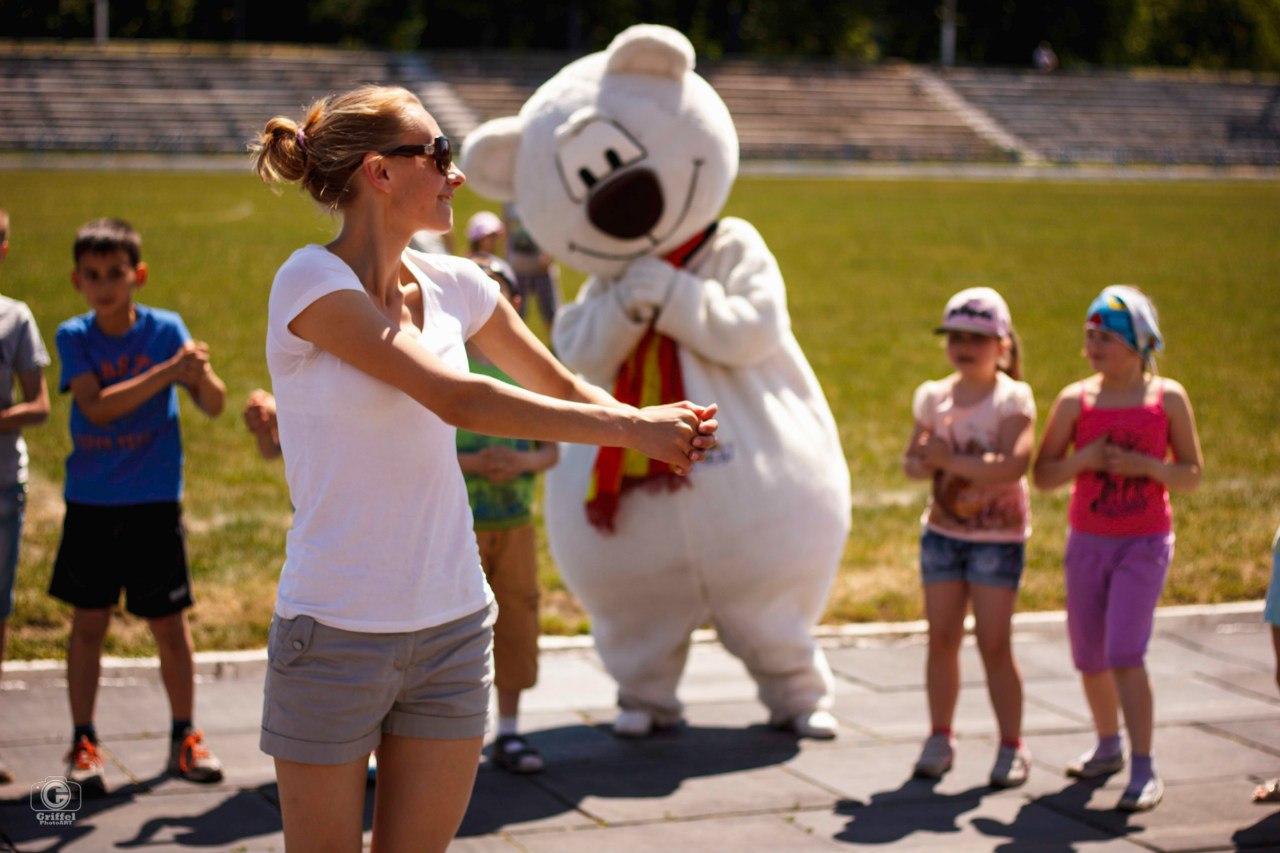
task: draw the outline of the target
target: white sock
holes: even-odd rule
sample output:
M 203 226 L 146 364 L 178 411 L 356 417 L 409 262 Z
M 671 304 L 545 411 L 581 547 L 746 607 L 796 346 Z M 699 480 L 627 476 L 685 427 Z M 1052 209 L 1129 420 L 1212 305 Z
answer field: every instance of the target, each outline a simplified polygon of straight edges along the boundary
M 518 718 L 515 716 L 500 716 L 498 722 L 498 736 L 514 735 L 518 733 Z

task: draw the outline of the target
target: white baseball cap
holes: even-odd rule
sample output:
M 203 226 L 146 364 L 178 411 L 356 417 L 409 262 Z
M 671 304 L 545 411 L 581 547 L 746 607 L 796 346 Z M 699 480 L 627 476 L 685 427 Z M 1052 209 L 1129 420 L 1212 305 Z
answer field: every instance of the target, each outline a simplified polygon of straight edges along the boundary
M 499 217 L 490 211 L 480 211 L 469 219 L 465 230 L 465 234 L 468 241 L 474 242 L 491 235 L 502 235 L 505 230 Z
M 1009 336 L 1012 326 L 1010 311 L 1005 301 L 997 291 L 988 287 L 976 287 L 963 290 L 951 297 L 944 309 L 942 323 L 934 332 L 939 333 L 962 331 L 1002 338 Z

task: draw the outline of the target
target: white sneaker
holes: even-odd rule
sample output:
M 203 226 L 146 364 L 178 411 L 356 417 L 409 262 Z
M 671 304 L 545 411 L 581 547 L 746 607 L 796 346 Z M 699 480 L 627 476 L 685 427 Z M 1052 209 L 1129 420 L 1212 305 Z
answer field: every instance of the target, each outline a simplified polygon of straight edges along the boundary
M 1149 779 L 1139 788 L 1126 788 L 1116 806 L 1117 810 L 1124 812 L 1139 812 L 1151 810 L 1161 802 L 1165 789 L 1162 781 L 1158 776 L 1154 776 Z
M 790 721 L 789 727 L 797 737 L 824 740 L 828 740 L 836 738 L 838 734 L 838 723 L 835 717 L 829 712 L 825 710 L 815 710 L 798 715 Z
M 1028 750 L 1022 746 L 1000 745 L 996 760 L 990 775 L 990 784 L 995 787 L 1002 788 L 1010 788 L 1020 786 L 1028 780 L 1030 755 Z
M 943 734 L 936 734 L 928 737 L 924 742 L 920 756 L 915 765 L 913 774 L 916 778 L 929 779 L 938 779 L 952 768 L 954 756 L 955 742 L 950 736 Z
M 640 738 L 647 737 L 652 731 L 654 724 L 653 716 L 646 711 L 635 709 L 621 709 L 613 724 L 613 732 L 615 736 L 626 738 Z

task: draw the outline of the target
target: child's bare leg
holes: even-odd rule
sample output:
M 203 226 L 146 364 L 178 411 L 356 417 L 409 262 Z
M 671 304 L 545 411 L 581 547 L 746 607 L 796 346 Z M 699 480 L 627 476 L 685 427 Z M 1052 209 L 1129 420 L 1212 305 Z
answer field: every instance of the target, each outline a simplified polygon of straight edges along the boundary
M 1081 673 L 1082 686 L 1093 719 L 1098 738 L 1113 737 L 1119 735 L 1119 700 L 1115 678 L 1112 669 L 1091 673 Z
M 67 661 L 68 692 L 73 725 L 82 726 L 91 724 L 94 718 L 101 663 L 101 655 L 110 620 L 110 608 L 89 609 L 76 607 L 73 612 L 71 631 L 68 644 Z
M 194 707 L 194 673 L 193 648 L 189 629 L 184 610 L 168 616 L 148 620 L 149 627 L 157 644 L 162 680 L 170 702 L 172 715 L 175 720 L 192 720 Z
M 1123 709 L 1125 726 L 1130 740 L 1131 752 L 1136 755 L 1150 755 L 1153 736 L 1153 696 L 1149 677 L 1144 666 L 1120 668 L 1113 670 L 1120 703 Z
M 995 586 L 975 584 L 969 588 L 975 617 L 975 635 L 986 673 L 987 688 L 999 728 L 1001 741 L 1005 743 L 1013 743 L 1020 740 L 1023 714 L 1023 687 L 1021 674 L 1012 650 L 1011 636 L 1012 632 L 1011 620 L 1016 600 L 1016 590 Z
M 1280 626 L 1275 625 L 1271 625 L 1271 634 L 1276 663 L 1276 669 L 1275 676 L 1278 688 L 1280 685 Z
M 496 691 L 498 696 L 498 704 L 499 714 L 501 717 L 514 719 L 518 717 L 520 695 L 522 691 L 515 689 L 508 689 L 500 688 Z
M 1126 727 L 1131 743 L 1130 780 L 1118 805 L 1122 810 L 1144 810 L 1155 806 L 1161 800 L 1162 790 L 1152 752 L 1153 722 L 1153 699 L 1151 685 L 1145 666 L 1115 668 L 1115 679 Z
M 926 667 L 926 683 L 931 725 L 934 732 L 951 730 L 959 694 L 961 677 L 959 655 L 964 633 L 964 621 L 968 600 L 968 586 L 963 580 L 933 582 L 924 586 L 925 610 L 928 623 L 929 638 Z

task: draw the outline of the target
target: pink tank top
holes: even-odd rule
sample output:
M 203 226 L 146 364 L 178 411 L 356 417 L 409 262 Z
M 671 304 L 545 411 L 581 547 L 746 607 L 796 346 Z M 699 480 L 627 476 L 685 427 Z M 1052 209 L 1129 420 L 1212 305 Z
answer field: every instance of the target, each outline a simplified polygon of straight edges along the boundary
M 1085 533 L 1110 536 L 1139 536 L 1166 533 L 1172 529 L 1172 515 L 1167 490 L 1163 483 L 1146 477 L 1123 477 L 1090 470 L 1077 476 L 1072 488 L 1069 518 L 1071 529 Z M 1168 417 L 1163 405 L 1163 382 L 1158 380 L 1155 402 L 1136 407 L 1113 409 L 1098 409 L 1088 404 L 1086 395 L 1081 392 L 1081 409 L 1073 439 L 1075 448 L 1083 447 L 1102 436 L 1107 436 L 1110 443 L 1163 460 L 1168 452 Z

